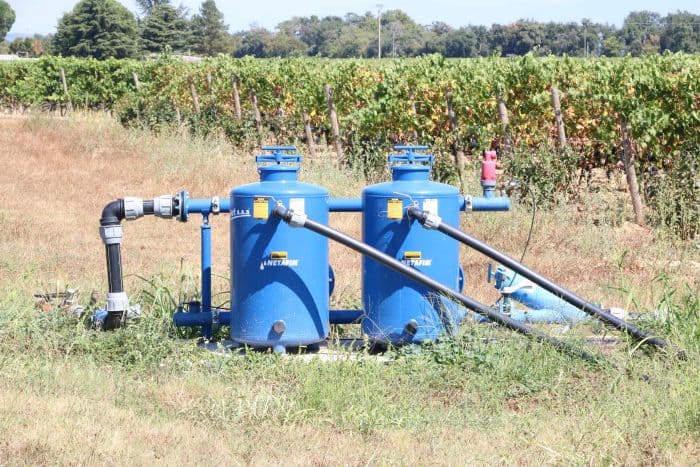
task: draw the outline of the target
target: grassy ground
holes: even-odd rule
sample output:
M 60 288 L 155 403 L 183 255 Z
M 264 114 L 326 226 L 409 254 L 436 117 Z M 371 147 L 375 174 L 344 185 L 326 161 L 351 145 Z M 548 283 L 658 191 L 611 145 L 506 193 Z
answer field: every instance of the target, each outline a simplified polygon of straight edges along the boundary
M 467 326 L 458 339 L 428 349 L 399 352 L 391 365 L 365 354 L 330 364 L 256 353 L 245 358 L 224 357 L 198 349 L 192 340 L 174 339 L 169 323 L 170 293 L 177 299 L 197 293 L 198 220 L 184 224 L 152 218 L 126 224 L 123 253 L 127 288 L 147 309 L 141 324 L 112 333 L 92 332 L 69 316 L 34 309 L 33 292 L 80 287 L 86 301 L 91 289 L 104 296 L 104 257 L 96 225 L 105 202 L 129 194 L 150 197 L 186 189 L 195 197 L 227 194 L 231 187 L 257 179 L 251 157 L 215 139 L 197 140 L 180 135 L 157 136 L 120 127 L 104 116 L 75 116 L 69 119 L 0 119 L 0 363 L 0 464 L 270 464 L 587 464 L 695 464 L 700 457 L 700 303 L 698 299 L 700 252 L 697 244 L 676 242 L 628 223 L 629 209 L 621 197 L 587 196 L 579 208 L 563 207 L 539 215 L 525 263 L 592 300 L 644 313 L 660 309 L 670 318 L 662 324 L 645 324 L 687 349 L 689 360 L 683 364 L 665 355 L 642 353 L 630 342 L 606 351 L 611 367 L 596 368 L 497 329 Z M 518 257 L 527 237 L 530 212 L 525 204 L 508 213 L 468 216 L 463 227 Z M 304 163 L 303 179 L 330 187 L 335 196 L 358 196 L 365 181 L 332 163 L 329 155 Z M 337 278 L 335 305 L 351 306 L 359 304 L 359 258 L 338 246 L 330 247 Z M 228 234 L 225 216 L 213 219 L 215 292 L 227 291 Z M 486 259 L 465 251 L 461 259 L 469 278 L 466 292 L 487 303 L 497 298 L 491 286 L 484 283 Z M 331 225 L 359 237 L 359 217 L 334 214 Z M 547 330 L 567 339 L 576 333 L 554 327 Z

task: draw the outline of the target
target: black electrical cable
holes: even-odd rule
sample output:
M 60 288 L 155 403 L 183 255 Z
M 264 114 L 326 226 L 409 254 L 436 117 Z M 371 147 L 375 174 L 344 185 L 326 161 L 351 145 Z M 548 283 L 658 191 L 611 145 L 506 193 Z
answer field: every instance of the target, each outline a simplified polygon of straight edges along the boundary
M 529 247 L 534 227 L 536 214 L 536 198 L 534 192 L 529 184 L 525 185 L 528 191 L 531 196 L 532 208 L 532 213 L 530 225 L 528 234 L 527 239 L 522 252 L 520 260 L 520 263 L 523 263 L 524 258 Z

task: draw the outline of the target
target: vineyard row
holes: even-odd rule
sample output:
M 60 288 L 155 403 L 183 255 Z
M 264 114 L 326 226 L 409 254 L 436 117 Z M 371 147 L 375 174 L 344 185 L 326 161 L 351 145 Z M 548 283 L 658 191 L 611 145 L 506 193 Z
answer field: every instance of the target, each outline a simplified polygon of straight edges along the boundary
M 141 124 L 154 128 L 186 122 L 208 131 L 222 131 L 234 140 L 251 142 L 272 137 L 286 141 L 300 139 L 306 123 L 314 138 L 324 132 L 332 139 L 327 90 L 331 90 L 343 143 L 356 152 L 366 148 L 388 147 L 392 142 L 421 142 L 442 150 L 459 146 L 468 154 L 495 146 L 501 148 L 506 141 L 514 147 L 558 146 L 562 131 L 569 146 L 585 157 L 608 155 L 621 146 L 620 121 L 627 122 L 641 163 L 667 166 L 700 146 L 700 57 L 680 53 L 642 58 L 611 59 L 537 58 L 530 55 L 513 59 L 492 58 L 447 60 L 439 56 L 384 61 L 360 60 L 215 58 L 196 65 L 167 57 L 154 61 L 98 60 L 48 57 L 34 62 L 17 62 L 0 65 L 0 106 L 7 109 L 65 106 L 112 110 L 125 124 Z M 561 112 L 559 132 L 552 104 L 552 87 L 558 88 Z

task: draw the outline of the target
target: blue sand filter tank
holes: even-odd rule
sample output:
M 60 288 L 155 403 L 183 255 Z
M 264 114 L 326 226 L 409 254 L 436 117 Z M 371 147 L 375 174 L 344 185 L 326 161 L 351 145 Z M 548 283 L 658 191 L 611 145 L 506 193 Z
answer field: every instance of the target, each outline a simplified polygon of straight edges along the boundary
M 328 336 L 329 307 L 329 278 L 328 239 L 305 229 L 291 227 L 271 214 L 276 202 L 323 223 L 328 223 L 328 191 L 323 188 L 298 181 L 297 177 L 301 156 L 289 153 L 297 148 L 291 146 L 263 147 L 273 153 L 256 157 L 261 182 L 238 186 L 231 191 L 231 306 L 230 333 L 233 341 L 254 347 L 271 347 L 277 352 L 284 352 L 285 348 L 316 344 Z
M 428 148 L 424 146 L 396 146 L 395 150 L 402 150 L 407 152 L 388 156 L 393 180 L 366 187 L 363 191 L 363 241 L 457 291 L 461 291 L 464 279 L 459 263 L 459 249 L 457 241 L 434 230 L 426 230 L 415 220 L 407 217 L 406 208 L 416 206 L 442 218 L 443 222 L 459 227 L 460 197 L 456 187 L 429 181 L 433 156 L 415 152 Z M 464 316 L 464 310 L 450 300 L 435 293 L 400 274 L 364 256 L 362 276 L 363 304 L 365 315 L 362 321 L 362 330 L 372 342 L 383 344 L 403 344 L 437 339 L 442 333 L 453 331 Z

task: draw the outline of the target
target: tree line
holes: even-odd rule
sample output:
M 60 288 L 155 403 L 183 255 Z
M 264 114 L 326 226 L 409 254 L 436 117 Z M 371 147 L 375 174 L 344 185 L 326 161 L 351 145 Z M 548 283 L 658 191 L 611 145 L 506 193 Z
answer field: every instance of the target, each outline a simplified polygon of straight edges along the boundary
M 472 25 L 455 28 L 443 22 L 421 25 L 400 9 L 389 10 L 379 15 L 369 12 L 362 14 L 349 13 L 344 16 L 325 16 L 294 17 L 280 23 L 271 31 L 259 26 L 230 34 L 222 13 L 213 0 L 205 0 L 196 13 L 191 15 L 187 8 L 174 6 L 170 0 L 137 0 L 140 16 L 136 17 L 115 0 L 82 0 L 59 20 L 56 34 L 46 37 L 20 38 L 5 46 L 9 51 L 28 56 L 38 56 L 44 54 L 105 58 L 133 58 L 166 52 L 185 55 L 213 56 L 221 53 L 238 57 L 250 55 L 259 58 L 314 56 L 336 58 L 407 57 L 438 53 L 446 57 L 511 56 L 533 52 L 538 55 L 599 56 L 640 56 L 668 51 L 700 53 L 700 16 L 683 10 L 663 16 L 652 11 L 637 11 L 629 14 L 621 27 L 586 20 L 564 23 L 520 20 L 508 25 L 494 24 L 490 26 Z M 0 38 L 4 37 L 14 21 L 14 13 L 4 0 L 0 0 Z

